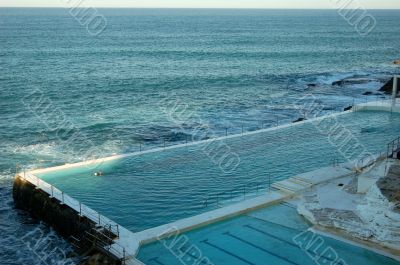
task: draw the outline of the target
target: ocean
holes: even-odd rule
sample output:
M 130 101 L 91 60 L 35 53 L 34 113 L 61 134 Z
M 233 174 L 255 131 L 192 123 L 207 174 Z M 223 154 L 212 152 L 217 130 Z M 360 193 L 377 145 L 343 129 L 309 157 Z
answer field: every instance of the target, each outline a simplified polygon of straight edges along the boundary
M 193 130 L 201 125 L 214 135 L 259 129 L 293 121 L 301 117 L 298 107 L 299 99 L 312 96 L 325 106 L 322 114 L 342 110 L 353 103 L 384 98 L 377 90 L 393 75 L 400 72 L 392 62 L 400 57 L 400 10 L 368 10 L 376 21 L 376 27 L 367 35 L 359 34 L 355 26 L 347 21 L 335 10 L 283 10 L 97 9 L 98 14 L 105 18 L 106 26 L 99 34 L 92 35 L 83 20 L 73 16 L 70 9 L 28 9 L 0 8 L 0 15 L 0 152 L 0 246 L 0 264 L 78 264 L 81 257 L 75 257 L 69 244 L 48 227 L 13 207 L 12 196 L 12 183 L 16 170 L 68 163 L 88 158 L 88 150 L 94 150 L 95 156 L 102 156 L 179 143 L 194 135 Z M 333 83 L 344 79 L 348 80 L 339 84 Z

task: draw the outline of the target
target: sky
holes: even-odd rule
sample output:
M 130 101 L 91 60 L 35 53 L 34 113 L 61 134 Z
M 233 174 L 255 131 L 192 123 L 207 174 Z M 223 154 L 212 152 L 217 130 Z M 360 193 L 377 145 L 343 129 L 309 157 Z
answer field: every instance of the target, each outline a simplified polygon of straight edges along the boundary
M 294 8 L 298 9 L 319 8 L 337 8 L 347 3 L 351 5 L 368 9 L 400 9 L 400 0 L 0 0 L 0 7 L 68 7 L 78 5 L 77 3 L 82 2 L 81 6 L 98 7 L 122 7 L 153 8 L 157 7 L 168 8 Z

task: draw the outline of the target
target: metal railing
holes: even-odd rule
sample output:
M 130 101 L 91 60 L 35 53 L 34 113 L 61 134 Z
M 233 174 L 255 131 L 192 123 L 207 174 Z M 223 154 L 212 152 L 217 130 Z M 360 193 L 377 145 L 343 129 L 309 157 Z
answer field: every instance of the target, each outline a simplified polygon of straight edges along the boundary
M 115 223 L 106 217 L 100 214 L 94 210 L 71 197 L 55 187 L 36 176 L 24 170 L 23 172 L 16 175 L 17 178 L 18 176 L 24 180 L 34 185 L 36 189 L 39 189 L 45 192 L 52 198 L 56 199 L 62 204 L 64 204 L 75 210 L 81 217 L 85 217 L 94 222 L 97 228 L 97 232 L 103 234 L 113 242 L 112 246 L 107 247 L 110 250 L 115 250 L 118 246 L 119 250 L 115 253 L 122 255 L 119 257 L 125 257 L 126 253 L 125 248 L 115 243 L 111 237 L 112 236 L 120 237 L 120 232 L 119 225 Z M 101 232 L 102 229 L 106 232 Z
M 236 126 L 228 127 L 219 126 L 213 127 L 204 127 L 203 138 L 194 139 L 190 134 L 186 134 L 182 131 L 182 135 L 179 140 L 170 140 L 164 137 L 158 137 L 152 140 L 148 143 L 140 140 L 131 152 L 141 152 L 154 149 L 161 149 L 176 145 L 187 144 L 204 140 L 212 139 L 237 135 L 243 135 L 247 133 L 277 127 L 283 125 L 288 125 L 293 126 L 297 125 L 296 118 L 295 116 L 287 116 L 286 113 L 278 113 L 276 110 L 272 109 L 267 118 L 257 121 L 240 124 Z M 382 95 L 368 95 L 351 99 L 348 104 L 342 104 L 341 107 L 352 107 L 352 112 L 358 112 L 362 110 L 364 104 L 370 103 L 374 103 L 378 106 L 384 106 L 391 102 L 389 98 Z M 335 113 L 339 113 L 343 111 L 343 109 L 338 108 L 330 113 L 327 112 L 317 117 L 328 116 Z M 300 119 L 305 117 L 300 113 L 295 113 Z
M 213 195 L 207 195 L 202 203 L 202 208 L 215 207 L 217 208 L 225 206 L 226 203 L 237 203 L 245 200 L 251 198 L 258 196 L 264 192 L 272 190 L 272 178 L 268 176 L 268 180 L 250 183 L 242 186 L 238 188 L 233 189 L 223 192 L 217 193 Z M 278 181 L 276 178 L 274 181 Z
M 398 152 L 400 148 L 400 137 L 399 137 L 393 140 L 389 143 L 388 142 L 387 149 L 387 158 L 391 158 L 397 150 Z
M 84 238 L 90 242 L 98 249 L 99 249 L 103 250 L 112 255 L 122 262 L 122 264 L 125 264 L 127 257 L 125 248 L 123 247 L 119 244 L 113 241 L 113 239 L 109 237 L 104 233 L 100 231 L 96 230 L 91 230 L 93 231 L 86 231 L 84 237 Z

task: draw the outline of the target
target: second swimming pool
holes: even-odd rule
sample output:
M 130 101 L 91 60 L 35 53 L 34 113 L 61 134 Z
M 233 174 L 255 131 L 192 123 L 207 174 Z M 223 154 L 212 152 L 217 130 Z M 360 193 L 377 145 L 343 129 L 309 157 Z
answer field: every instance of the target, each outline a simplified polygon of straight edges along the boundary
M 398 261 L 380 255 L 365 249 L 307 231 L 309 226 L 297 213 L 295 209 L 288 205 L 280 204 L 220 223 L 213 225 L 178 236 L 172 236 L 168 239 L 163 240 L 142 247 L 138 258 L 147 265 L 165 265 L 188 264 L 215 265 L 310 265 L 314 264 L 345 265 L 400 265 Z

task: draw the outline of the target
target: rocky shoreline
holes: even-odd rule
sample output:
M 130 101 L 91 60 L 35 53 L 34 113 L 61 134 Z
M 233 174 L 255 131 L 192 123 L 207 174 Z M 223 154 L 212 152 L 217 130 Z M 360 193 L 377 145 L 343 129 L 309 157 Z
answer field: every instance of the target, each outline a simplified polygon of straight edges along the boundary
M 301 202 L 298 206 L 298 212 L 318 228 L 352 240 L 392 254 L 398 257 L 400 256 L 400 160 L 393 160 L 388 164 L 381 162 L 372 169 L 367 172 L 350 177 L 344 178 L 317 188 L 314 190 L 303 194 Z M 388 172 L 385 171 L 389 168 Z
M 362 77 L 350 77 L 352 78 L 347 78 L 333 82 L 331 86 L 336 86 L 343 87 L 349 85 L 353 85 L 366 84 L 370 82 L 377 81 L 379 81 L 377 80 L 372 80 L 368 78 Z M 393 77 L 388 80 L 383 81 L 383 80 L 378 80 L 385 82 L 385 83 L 379 90 L 375 91 L 369 91 L 369 90 L 364 92 L 363 95 L 369 96 L 370 95 L 392 95 L 393 85 L 394 78 Z

